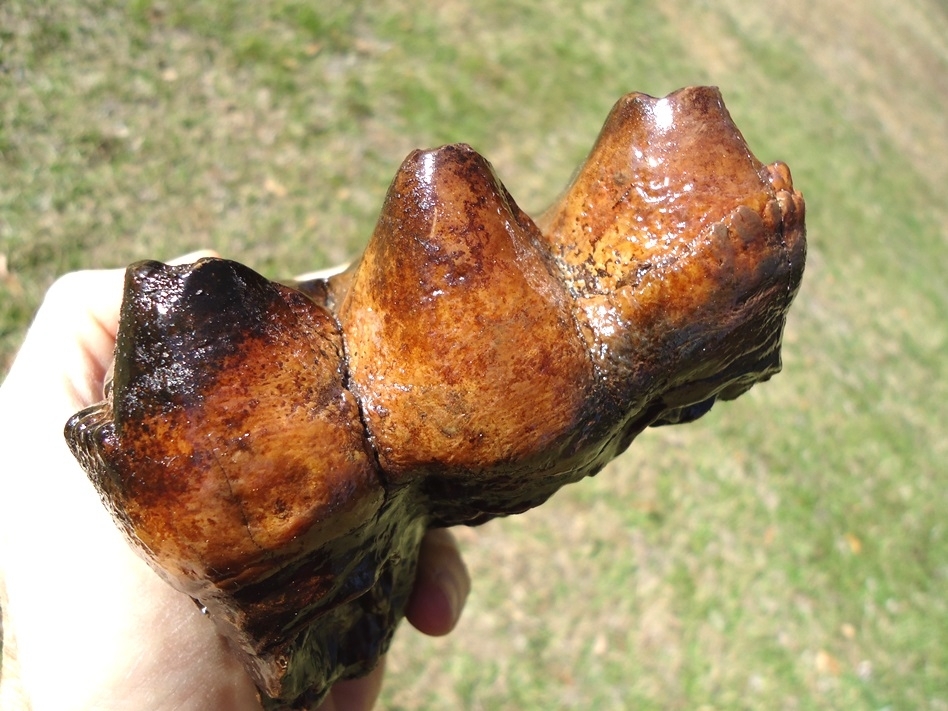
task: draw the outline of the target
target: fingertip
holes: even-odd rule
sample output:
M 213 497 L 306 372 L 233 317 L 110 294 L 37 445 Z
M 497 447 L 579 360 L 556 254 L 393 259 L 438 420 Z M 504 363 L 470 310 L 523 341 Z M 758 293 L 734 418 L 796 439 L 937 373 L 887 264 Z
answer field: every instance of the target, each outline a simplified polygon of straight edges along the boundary
M 309 272 L 295 276 L 294 280 L 299 282 L 320 279 L 326 279 L 339 274 L 347 269 L 351 266 L 351 262 L 347 262 L 330 267 Z
M 214 250 L 206 249 L 202 249 L 171 259 L 166 263 L 170 265 L 180 265 L 189 264 L 205 258 L 216 258 L 220 256 L 219 253 Z
M 361 677 L 339 681 L 335 683 L 326 699 L 313 711 L 370 711 L 374 706 L 380 694 L 384 675 L 385 663 L 384 655 L 368 675 Z
M 432 636 L 442 636 L 451 632 L 457 624 L 470 590 L 470 578 L 453 535 L 445 529 L 434 529 L 425 536 L 422 543 L 415 586 L 406 609 L 406 616 L 411 624 L 423 633 Z

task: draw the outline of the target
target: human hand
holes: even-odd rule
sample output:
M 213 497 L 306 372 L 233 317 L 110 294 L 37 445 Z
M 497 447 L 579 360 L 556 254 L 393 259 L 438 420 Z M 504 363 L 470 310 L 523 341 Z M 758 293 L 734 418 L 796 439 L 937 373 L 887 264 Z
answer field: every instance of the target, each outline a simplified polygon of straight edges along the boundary
M 50 289 L 0 391 L 0 583 L 4 659 L 0 668 L 0 709 L 95 709 L 260 711 L 255 686 L 212 626 L 188 597 L 168 586 L 129 547 L 63 440 L 63 423 L 76 411 L 101 399 L 103 381 L 112 357 L 123 283 L 123 270 L 77 272 L 60 278 Z M 424 634 L 443 635 L 453 630 L 471 585 L 451 533 L 435 529 L 424 538 L 415 588 L 405 613 L 408 620 Z M 319 711 L 371 709 L 381 687 L 383 663 L 367 677 L 336 684 Z M 184 263 L 206 254 L 182 257 Z

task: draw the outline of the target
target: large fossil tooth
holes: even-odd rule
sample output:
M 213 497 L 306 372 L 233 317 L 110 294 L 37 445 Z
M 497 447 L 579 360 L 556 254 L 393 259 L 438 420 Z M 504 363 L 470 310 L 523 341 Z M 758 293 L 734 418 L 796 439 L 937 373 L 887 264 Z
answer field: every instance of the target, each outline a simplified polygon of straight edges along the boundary
M 561 486 L 598 471 L 648 425 L 688 422 L 777 372 L 785 316 L 801 279 L 805 254 L 804 204 L 784 164 L 762 165 L 750 152 L 714 88 L 684 89 L 660 100 L 636 93 L 620 100 L 571 186 L 536 223 L 518 208 L 485 159 L 463 144 L 410 154 L 391 185 L 375 232 L 360 260 L 339 276 L 284 285 L 273 283 L 234 261 L 211 259 L 179 267 L 144 261 L 128 268 L 113 373 L 104 401 L 75 415 L 66 426 L 67 441 L 131 543 L 167 581 L 199 602 L 252 674 L 268 709 L 302 708 L 320 699 L 335 680 L 368 672 L 386 648 L 411 590 L 420 538 L 429 526 L 479 522 L 539 505 Z

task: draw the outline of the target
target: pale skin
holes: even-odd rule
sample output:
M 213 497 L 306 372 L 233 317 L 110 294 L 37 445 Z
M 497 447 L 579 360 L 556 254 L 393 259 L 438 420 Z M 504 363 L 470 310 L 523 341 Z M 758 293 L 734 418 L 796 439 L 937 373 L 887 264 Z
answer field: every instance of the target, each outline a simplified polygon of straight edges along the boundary
M 0 708 L 15 711 L 120 711 L 261 711 L 255 688 L 211 623 L 188 597 L 167 586 L 129 547 L 65 444 L 62 427 L 72 413 L 101 399 L 102 382 L 112 356 L 123 282 L 123 270 L 75 272 L 59 279 L 50 289 L 0 391 L 0 604 L 3 617 L 3 657 L 0 669 Z M 424 540 L 415 589 L 405 615 L 425 635 L 443 635 L 453 630 L 470 589 L 470 580 L 450 532 L 432 530 Z M 336 684 L 318 711 L 362 711 L 372 708 L 381 688 L 384 664 L 380 664 L 368 677 Z M 176 260 L 192 261 L 204 252 Z

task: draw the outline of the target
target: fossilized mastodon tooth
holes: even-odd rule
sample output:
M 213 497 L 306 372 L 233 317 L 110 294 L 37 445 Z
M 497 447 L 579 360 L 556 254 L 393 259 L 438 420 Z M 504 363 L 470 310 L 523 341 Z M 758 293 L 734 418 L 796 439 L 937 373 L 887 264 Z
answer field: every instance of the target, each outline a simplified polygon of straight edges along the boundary
M 390 186 L 376 229 L 361 259 L 340 276 L 288 284 L 275 284 L 236 262 L 211 258 L 179 267 L 144 261 L 128 268 L 113 374 L 103 402 L 75 415 L 66 426 L 67 440 L 131 543 L 170 584 L 198 600 L 254 676 L 267 708 L 301 708 L 321 698 L 333 681 L 369 671 L 391 639 L 413 583 L 419 540 L 428 526 L 476 523 L 536 506 L 565 484 L 597 472 L 648 425 L 688 421 L 780 370 L 779 350 L 786 314 L 802 277 L 805 249 L 803 201 L 783 163 L 764 167 L 750 152 L 714 88 L 690 88 L 660 99 L 634 93 L 620 100 L 571 186 L 536 223 L 519 208 L 484 158 L 464 144 L 413 152 Z

